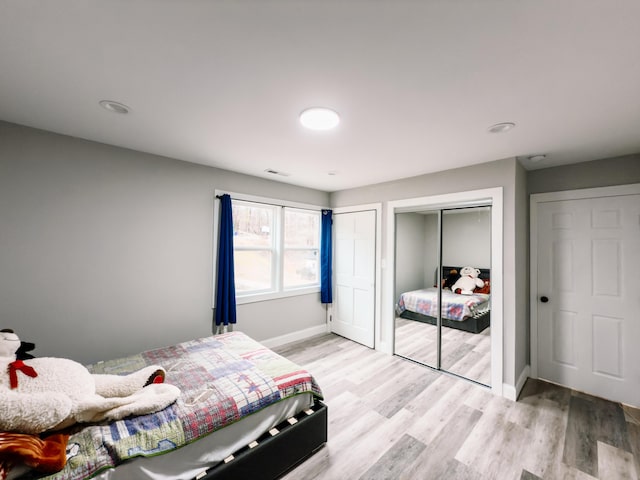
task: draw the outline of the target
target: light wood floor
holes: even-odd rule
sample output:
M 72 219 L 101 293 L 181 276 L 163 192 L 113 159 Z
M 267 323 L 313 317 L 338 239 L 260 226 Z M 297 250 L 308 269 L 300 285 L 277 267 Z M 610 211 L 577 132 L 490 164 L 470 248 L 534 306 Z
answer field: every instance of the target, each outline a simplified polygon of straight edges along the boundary
M 516 480 L 551 479 L 602 480 L 637 479 L 640 471 L 640 411 L 540 381 L 528 380 L 518 401 L 514 402 L 495 396 L 485 387 L 432 370 L 399 357 L 377 352 L 335 335 L 325 335 L 274 349 L 307 369 L 316 377 L 324 392 L 329 415 L 328 444 L 286 476 L 284 480 L 403 479 L 427 480 L 431 479 Z
M 479 333 L 472 333 L 461 330 L 442 326 L 442 344 L 441 369 L 473 380 L 486 385 L 490 385 L 491 379 L 491 346 L 490 327 Z M 428 323 L 396 317 L 395 324 L 395 352 L 400 355 L 430 366 L 435 367 L 437 362 L 437 327 Z

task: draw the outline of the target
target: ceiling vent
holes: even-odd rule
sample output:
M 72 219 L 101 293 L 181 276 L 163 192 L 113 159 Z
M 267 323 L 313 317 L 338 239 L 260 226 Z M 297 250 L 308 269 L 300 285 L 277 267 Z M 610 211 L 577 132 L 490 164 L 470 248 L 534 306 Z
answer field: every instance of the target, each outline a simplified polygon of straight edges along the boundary
M 265 172 L 270 174 L 282 176 L 286 177 L 290 176 L 290 174 L 282 172 L 277 171 L 273 169 L 266 169 Z

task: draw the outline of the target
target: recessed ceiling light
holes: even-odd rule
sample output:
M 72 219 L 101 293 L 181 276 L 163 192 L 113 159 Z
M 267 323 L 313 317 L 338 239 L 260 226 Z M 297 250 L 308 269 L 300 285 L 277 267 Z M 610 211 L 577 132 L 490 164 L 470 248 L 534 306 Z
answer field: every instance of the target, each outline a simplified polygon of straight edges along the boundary
M 131 108 L 119 102 L 108 100 L 101 100 L 99 103 L 103 108 L 111 112 L 122 114 L 128 114 Z
M 506 132 L 512 129 L 516 126 L 515 123 L 511 122 L 502 122 L 504 123 L 500 123 L 493 125 L 487 129 L 491 133 L 501 133 Z
M 528 157 L 528 159 L 532 162 L 536 163 L 541 161 L 545 159 L 546 157 L 547 156 L 543 154 L 539 154 L 537 155 L 533 155 Z
M 316 130 L 328 130 L 334 128 L 339 124 L 340 119 L 336 111 L 322 107 L 313 107 L 305 110 L 300 114 L 300 121 L 303 126 L 309 129 Z

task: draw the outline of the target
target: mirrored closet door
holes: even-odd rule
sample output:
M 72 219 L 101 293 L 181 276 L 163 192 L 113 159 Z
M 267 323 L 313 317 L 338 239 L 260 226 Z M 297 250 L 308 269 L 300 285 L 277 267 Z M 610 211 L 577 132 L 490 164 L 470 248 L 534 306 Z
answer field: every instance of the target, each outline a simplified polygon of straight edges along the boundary
M 395 290 L 396 306 L 395 329 L 395 353 L 434 368 L 439 368 L 438 350 L 437 313 L 439 309 L 436 271 L 439 265 L 439 231 L 440 213 L 436 212 L 412 212 L 396 214 L 396 275 Z M 430 314 L 428 319 L 422 317 L 426 314 Z
M 467 208 L 450 208 L 433 211 L 396 213 L 396 289 L 395 354 L 434 368 L 458 375 L 485 385 L 490 385 L 491 374 L 490 302 L 491 206 L 476 206 Z

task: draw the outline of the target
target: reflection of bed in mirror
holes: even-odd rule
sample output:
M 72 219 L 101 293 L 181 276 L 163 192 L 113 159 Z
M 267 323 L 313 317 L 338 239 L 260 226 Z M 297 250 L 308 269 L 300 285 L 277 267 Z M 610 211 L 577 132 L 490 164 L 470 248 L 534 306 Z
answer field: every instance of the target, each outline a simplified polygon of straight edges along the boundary
M 475 333 L 480 333 L 490 325 L 490 269 L 480 269 L 479 278 L 483 280 L 486 285 L 481 289 L 476 289 L 473 295 L 461 295 L 445 289 L 442 290 L 442 325 L 448 327 Z M 438 287 L 431 287 L 402 293 L 398 302 L 399 317 L 437 325 L 438 304 Z M 461 267 L 443 267 L 443 278 L 447 277 L 453 268 L 460 272 Z

